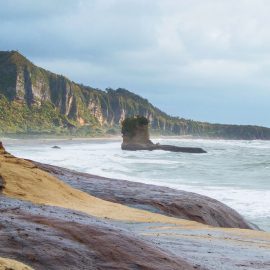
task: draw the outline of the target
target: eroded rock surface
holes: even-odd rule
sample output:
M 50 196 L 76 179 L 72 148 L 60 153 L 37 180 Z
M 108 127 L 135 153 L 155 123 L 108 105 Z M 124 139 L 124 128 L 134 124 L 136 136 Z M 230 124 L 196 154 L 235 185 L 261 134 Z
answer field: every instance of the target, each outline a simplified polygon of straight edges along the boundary
M 177 212 L 181 204 L 188 203 L 184 208 L 194 218 L 196 213 L 202 217 L 209 217 L 214 216 L 213 220 L 223 221 L 225 219 L 240 221 L 242 217 L 231 209 L 212 199 L 192 193 L 187 193 L 185 199 L 174 208 L 173 203 L 179 197 L 184 196 L 182 192 L 171 189 L 120 180 L 109 179 L 76 172 L 61 168 L 32 162 L 14 157 L 4 151 L 0 156 L 0 169 L 7 184 L 4 188 L 4 193 L 0 194 L 0 257 L 14 259 L 36 269 L 47 270 L 95 269 L 99 270 L 114 269 L 173 270 L 206 269 L 239 270 L 268 269 L 270 265 L 269 253 L 270 249 L 270 234 L 261 231 L 212 227 L 195 222 L 177 218 L 183 211 Z M 74 207 L 75 201 L 69 201 L 75 197 L 81 200 L 80 205 L 90 198 L 86 208 Z M 55 204 L 59 198 L 62 203 Z M 143 211 L 135 208 L 140 208 L 149 211 Z M 132 207 L 124 207 L 121 203 Z M 66 184 L 73 185 L 73 189 Z M 164 215 L 150 213 L 157 212 Z M 175 217 L 166 217 L 171 214 Z M 61 184 L 61 180 L 67 182 Z M 47 185 L 52 185 L 50 189 Z
M 76 212 L 55 207 L 45 206 L 36 206 L 30 203 L 16 200 L 12 200 L 0 195 L 0 256 L 13 258 L 25 263 L 38 270 L 78 270 L 89 270 L 124 269 L 129 270 L 133 269 L 156 270 L 187 270 L 198 269 L 180 258 L 157 247 L 149 242 L 138 238 L 124 230 L 118 228 L 113 224 Z
M 84 173 L 80 173 L 75 171 L 62 168 L 55 166 L 43 164 L 35 162 L 38 167 L 54 175 L 75 188 L 79 189 L 92 195 L 102 199 L 127 205 L 133 207 L 142 209 L 174 217 L 196 221 L 201 223 L 219 227 L 230 227 L 252 229 L 253 225 L 250 224 L 239 214 L 235 210 L 216 200 L 199 194 L 158 186 L 121 180 L 106 178 Z
M 184 227 L 175 225 L 158 223 L 145 223 L 117 222 L 107 219 L 100 219 L 78 212 L 58 207 L 35 205 L 29 202 L 13 199 L 0 195 L 0 257 L 10 257 L 26 264 L 36 269 L 47 270 L 100 269 L 131 270 L 135 269 L 152 270 L 179 270 L 183 269 L 238 270 L 268 269 L 270 265 L 269 251 L 270 247 L 270 235 L 263 232 L 236 229 L 194 228 L 188 229 Z

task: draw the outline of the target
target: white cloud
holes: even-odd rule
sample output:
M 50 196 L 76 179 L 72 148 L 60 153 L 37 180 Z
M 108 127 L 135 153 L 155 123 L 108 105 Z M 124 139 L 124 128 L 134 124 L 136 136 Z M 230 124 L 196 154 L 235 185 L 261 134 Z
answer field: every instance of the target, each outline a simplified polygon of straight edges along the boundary
M 243 80 L 257 73 L 259 69 L 259 65 L 255 63 L 252 63 L 241 61 L 222 59 L 202 59 L 204 60 L 195 61 L 191 62 L 183 68 L 183 72 L 185 72 L 190 75 L 193 75 L 199 78 L 207 78 L 218 82 L 221 80 L 225 80 L 230 79 L 234 81 L 237 80 Z
M 188 112 L 191 118 L 201 117 L 205 114 L 206 120 L 222 120 L 226 110 L 232 109 L 225 106 L 231 99 L 231 93 L 234 92 L 234 99 L 245 110 L 245 104 L 242 100 L 243 92 L 248 93 L 254 92 L 257 96 L 256 111 L 259 124 L 261 113 L 265 111 L 265 98 L 270 98 L 270 82 L 269 78 L 270 66 L 270 1 L 266 0 L 177 0 L 105 0 L 55 1 L 16 0 L 10 1 L 0 0 L 0 49 L 19 49 L 28 57 L 51 70 L 67 75 L 73 80 L 100 87 L 113 86 L 131 87 L 171 113 L 182 115 L 183 111 L 176 105 L 184 101 L 191 109 L 192 101 L 201 100 L 204 104 L 220 103 L 218 113 L 208 105 L 209 110 L 216 118 L 212 119 L 204 111 L 200 111 L 199 106 Z M 209 93 L 214 91 L 216 96 L 209 99 Z M 228 121 L 234 120 L 228 117 Z

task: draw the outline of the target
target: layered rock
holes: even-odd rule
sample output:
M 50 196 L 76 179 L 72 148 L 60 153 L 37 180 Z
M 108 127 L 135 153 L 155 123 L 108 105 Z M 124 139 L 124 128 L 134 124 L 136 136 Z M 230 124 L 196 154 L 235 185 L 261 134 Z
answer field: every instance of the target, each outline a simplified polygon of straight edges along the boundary
M 0 213 L 1 211 L 0 224 L 1 228 L 0 235 L 0 256 L 11 257 L 24 262 L 30 265 L 37 270 L 63 270 L 78 269 L 82 270 L 117 269 L 122 269 L 169 270 L 190 270 L 195 269 L 192 265 L 180 258 L 158 248 L 116 227 L 111 224 L 83 214 L 78 212 L 73 212 L 66 209 L 47 207 L 40 208 L 25 202 L 11 204 L 13 203 L 0 197 Z M 19 268 L 14 270 L 28 270 L 28 268 L 23 269 Z M 6 206 L 5 210 L 2 205 Z
M 113 127 L 119 129 L 119 125 L 124 118 L 136 115 L 141 115 L 145 117 L 149 120 L 151 129 L 161 134 L 170 135 L 189 135 L 198 137 L 236 139 L 270 139 L 270 129 L 256 126 L 244 126 L 211 124 L 203 122 L 194 121 L 176 117 L 172 117 L 161 111 L 150 103 L 145 99 L 129 91 L 121 88 L 114 90 L 109 88 L 104 91 L 76 83 L 61 75 L 58 75 L 36 66 L 17 51 L 12 51 L 6 52 L 2 51 L 0 54 L 0 133 L 50 133 L 63 132 L 75 134 L 82 132 L 85 136 L 95 132 L 105 132 Z
M 147 150 L 151 151 L 156 150 L 161 150 L 175 152 L 198 153 L 206 153 L 206 151 L 200 148 L 188 147 L 181 147 L 170 145 L 154 144 L 150 139 L 149 131 L 148 126 L 149 122 L 148 119 L 142 116 L 133 117 L 127 118 L 122 122 L 122 131 L 123 141 L 121 146 L 122 150 L 136 151 L 139 150 Z
M 177 218 L 200 222 L 201 223 L 217 227 L 252 229 L 257 227 L 251 224 L 247 221 L 238 213 L 234 210 L 226 205 L 212 198 L 195 193 L 158 186 L 123 180 L 107 178 L 80 172 L 42 163 L 34 162 L 40 169 L 47 171 L 73 187 L 104 200 L 122 204 L 132 207 Z
M 175 201 L 181 194 L 174 194 L 173 190 L 160 187 L 137 184 L 133 187 L 131 182 L 100 178 L 96 177 L 91 180 L 85 175 L 58 168 L 38 164 L 12 156 L 3 151 L 0 157 L 0 172 L 6 183 L 4 191 L 0 196 L 0 257 L 11 258 L 37 269 L 67 270 L 72 269 L 115 269 L 176 270 L 207 269 L 211 270 L 222 269 L 248 270 L 269 268 L 270 234 L 260 231 L 231 228 L 219 228 L 188 220 L 178 218 L 176 213 L 172 216 L 165 215 L 160 213 L 169 213 L 169 208 L 175 209 L 171 200 Z M 219 206 L 217 202 L 205 199 L 206 203 L 197 200 L 195 194 L 189 193 L 190 198 L 194 198 L 194 203 L 186 197 L 187 205 L 184 209 L 189 209 L 192 203 L 197 205 L 189 212 L 194 216 L 207 211 L 207 205 L 214 205 Z M 218 212 L 225 219 L 231 217 L 235 220 L 239 217 L 223 207 L 224 212 Z M 137 199 L 139 193 L 143 196 Z M 216 220 L 223 220 L 220 216 Z M 109 198 L 104 200 L 101 196 Z M 24 269 L 26 265 L 20 264 Z M 184 204 L 183 200 L 179 205 Z

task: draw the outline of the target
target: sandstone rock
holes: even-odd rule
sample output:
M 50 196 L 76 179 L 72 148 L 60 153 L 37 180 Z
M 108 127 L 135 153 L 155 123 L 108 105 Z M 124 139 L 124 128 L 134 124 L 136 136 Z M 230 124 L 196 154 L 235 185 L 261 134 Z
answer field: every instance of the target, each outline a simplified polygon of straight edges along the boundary
M 253 229 L 257 227 L 248 223 L 241 215 L 231 208 L 224 204 L 212 198 L 198 194 L 159 186 L 102 177 L 85 173 L 82 173 L 67 169 L 55 166 L 34 162 L 39 168 L 52 174 L 73 187 L 99 198 L 105 200 L 126 205 L 132 207 L 142 209 L 161 214 L 173 217 L 186 219 L 217 227 L 225 227 L 249 229 Z
M 6 257 L 10 257 L 23 262 L 39 270 L 67 270 L 76 269 L 85 270 L 118 269 L 129 270 L 133 269 L 156 270 L 192 270 L 199 269 L 183 259 L 157 247 L 149 242 L 142 239 L 133 234 L 118 228 L 113 224 L 109 222 L 106 223 L 99 219 L 66 209 L 54 207 L 34 205 L 30 203 L 18 200 L 17 205 L 10 200 L 0 196 L 0 256 Z M 10 202 L 10 206 L 4 207 L 6 201 Z

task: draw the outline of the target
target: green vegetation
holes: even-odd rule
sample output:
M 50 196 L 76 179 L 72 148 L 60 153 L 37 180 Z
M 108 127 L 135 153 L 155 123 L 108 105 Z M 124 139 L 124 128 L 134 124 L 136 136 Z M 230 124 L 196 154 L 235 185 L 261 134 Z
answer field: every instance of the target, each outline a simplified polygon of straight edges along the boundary
M 149 120 L 146 117 L 142 116 L 137 116 L 135 117 L 129 117 L 123 120 L 122 123 L 122 128 L 121 130 L 122 134 L 127 136 L 131 138 L 135 135 L 137 128 L 141 126 L 146 126 L 149 124 Z
M 6 97 L 0 95 L 0 133 L 6 133 L 4 134 L 13 133 L 52 133 L 61 133 L 62 131 L 61 127 L 65 129 L 68 123 L 67 119 L 63 116 L 53 107 L 51 103 L 46 102 L 40 106 L 34 106 L 30 108 L 25 104 L 17 102 L 9 102 Z
M 72 82 L 62 75 L 58 75 L 36 66 L 15 50 L 7 52 L 0 52 L 0 133 L 5 134 L 47 134 L 81 136 L 101 136 L 107 134 L 119 134 L 122 119 L 139 115 L 149 120 L 149 126 L 152 133 L 166 135 L 178 135 L 213 138 L 240 139 L 270 139 L 270 129 L 262 127 L 212 124 L 175 117 L 171 117 L 154 106 L 145 99 L 125 89 L 120 88 L 116 90 L 109 88 L 104 91 Z

